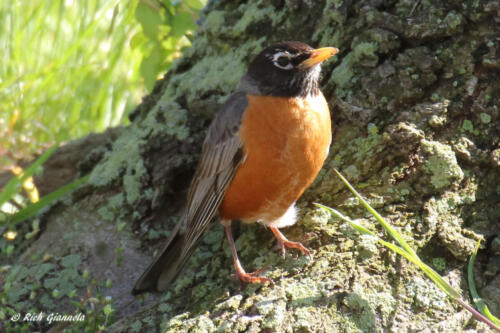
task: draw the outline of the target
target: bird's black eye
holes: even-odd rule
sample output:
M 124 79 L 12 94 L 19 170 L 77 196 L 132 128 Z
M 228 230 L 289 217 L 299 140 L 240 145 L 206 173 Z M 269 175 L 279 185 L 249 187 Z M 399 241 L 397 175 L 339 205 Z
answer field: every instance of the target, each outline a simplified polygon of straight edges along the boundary
M 290 61 L 290 59 L 288 57 L 282 56 L 277 59 L 277 64 L 282 67 L 287 67 L 289 65 Z
M 274 65 L 275 66 L 281 69 L 286 70 L 290 70 L 294 67 L 291 61 L 291 57 L 292 57 L 288 52 L 284 51 L 279 51 L 281 52 L 275 52 L 271 57 L 271 59 Z

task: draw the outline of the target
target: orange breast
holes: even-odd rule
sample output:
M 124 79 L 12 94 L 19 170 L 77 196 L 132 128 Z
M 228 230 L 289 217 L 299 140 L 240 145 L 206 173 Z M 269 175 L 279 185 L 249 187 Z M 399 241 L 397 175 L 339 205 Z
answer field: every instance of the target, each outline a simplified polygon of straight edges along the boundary
M 243 116 L 242 124 L 239 134 L 243 142 L 247 158 L 238 170 L 227 191 L 219 210 L 222 219 L 241 220 L 247 222 L 261 221 L 270 222 L 282 216 L 310 185 L 318 174 L 325 160 L 331 139 L 331 122 L 328 106 L 321 92 L 318 96 L 305 98 L 287 98 L 247 95 L 249 104 Z

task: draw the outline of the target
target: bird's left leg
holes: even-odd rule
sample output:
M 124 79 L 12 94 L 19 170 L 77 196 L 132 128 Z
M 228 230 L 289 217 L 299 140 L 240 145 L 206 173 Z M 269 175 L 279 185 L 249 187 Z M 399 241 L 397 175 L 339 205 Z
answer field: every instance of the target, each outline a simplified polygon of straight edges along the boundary
M 277 240 L 282 252 L 282 256 L 285 257 L 286 249 L 287 248 L 294 248 L 299 250 L 305 255 L 312 259 L 312 256 L 309 250 L 300 243 L 298 242 L 294 242 L 290 241 L 280 232 L 278 228 L 274 227 L 269 227 L 277 239 Z
M 255 272 L 251 273 L 247 273 L 242 266 L 239 259 L 234 241 L 232 236 L 231 225 L 231 221 L 223 220 L 222 223 L 224 227 L 227 239 L 228 239 L 229 245 L 232 253 L 234 266 L 235 267 L 236 275 L 241 282 L 246 283 L 268 283 L 273 284 L 272 280 L 264 277 L 258 276 L 262 271 L 264 269 L 260 269 Z

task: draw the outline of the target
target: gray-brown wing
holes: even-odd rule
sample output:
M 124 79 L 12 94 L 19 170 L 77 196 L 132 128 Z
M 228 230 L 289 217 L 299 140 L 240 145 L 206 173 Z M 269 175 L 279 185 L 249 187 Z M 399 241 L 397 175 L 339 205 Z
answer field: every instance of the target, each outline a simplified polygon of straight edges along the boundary
M 217 210 L 223 198 L 227 188 L 234 176 L 239 166 L 244 159 L 243 144 L 237 134 L 240 126 L 243 114 L 248 105 L 246 94 L 242 92 L 237 92 L 230 97 L 217 114 L 210 126 L 203 145 L 200 161 L 194 176 L 189 190 L 184 223 L 185 223 L 184 244 L 182 253 L 189 257 L 206 230 Z
M 200 161 L 194 176 L 189 190 L 186 210 L 182 220 L 172 232 L 162 249 L 145 271 L 138 279 L 132 290 L 133 295 L 148 291 L 161 291 L 166 290 L 179 274 L 194 251 L 206 231 L 222 200 L 227 188 L 245 157 L 243 151 L 243 144 L 237 135 L 241 122 L 242 116 L 248 104 L 245 92 L 237 92 L 231 96 L 218 113 L 210 126 L 204 142 Z

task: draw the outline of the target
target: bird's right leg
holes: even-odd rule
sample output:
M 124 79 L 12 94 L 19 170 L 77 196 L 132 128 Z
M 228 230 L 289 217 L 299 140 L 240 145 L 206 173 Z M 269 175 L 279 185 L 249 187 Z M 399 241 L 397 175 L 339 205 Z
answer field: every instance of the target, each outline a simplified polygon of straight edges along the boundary
M 227 220 L 223 220 L 222 223 L 224 227 L 227 238 L 231 249 L 236 275 L 242 283 L 271 283 L 272 285 L 272 280 L 267 278 L 258 276 L 259 273 L 261 273 L 262 269 L 256 271 L 252 273 L 246 273 L 239 260 L 237 252 L 233 238 L 231 228 L 231 221 Z
M 300 250 L 303 254 L 307 256 L 312 260 L 312 256 L 309 250 L 300 243 L 298 242 L 294 242 L 290 241 L 275 227 L 270 227 L 271 230 L 277 239 L 279 245 L 281 249 L 283 258 L 285 257 L 286 249 L 287 248 L 294 248 Z

